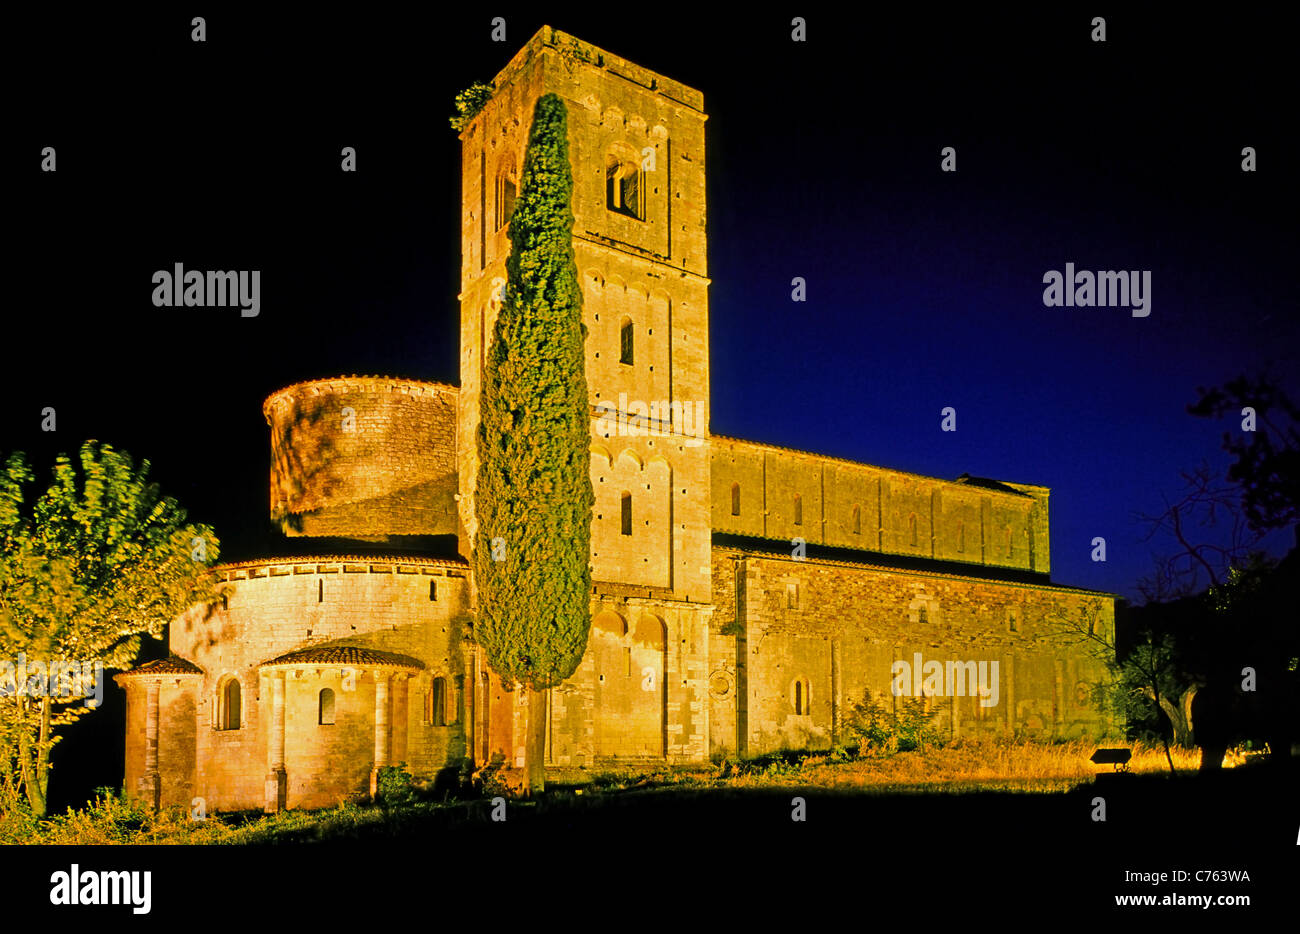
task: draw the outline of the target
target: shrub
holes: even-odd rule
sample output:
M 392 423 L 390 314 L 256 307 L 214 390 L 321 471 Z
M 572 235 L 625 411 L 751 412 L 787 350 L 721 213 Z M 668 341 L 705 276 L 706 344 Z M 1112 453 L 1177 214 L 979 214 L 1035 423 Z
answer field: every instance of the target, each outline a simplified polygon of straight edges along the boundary
M 382 766 L 379 771 L 377 785 L 377 801 L 385 811 L 410 807 L 415 801 L 415 794 L 412 784 L 413 778 L 406 769 L 406 762 L 395 766 Z
M 905 698 L 897 711 L 884 705 L 872 697 L 870 690 L 865 690 L 862 701 L 852 704 L 843 724 L 844 731 L 849 737 L 856 738 L 861 752 L 872 751 L 886 755 L 918 749 L 926 745 L 941 745 L 943 736 L 930 726 L 943 709 L 937 706 L 927 710 L 923 698 Z

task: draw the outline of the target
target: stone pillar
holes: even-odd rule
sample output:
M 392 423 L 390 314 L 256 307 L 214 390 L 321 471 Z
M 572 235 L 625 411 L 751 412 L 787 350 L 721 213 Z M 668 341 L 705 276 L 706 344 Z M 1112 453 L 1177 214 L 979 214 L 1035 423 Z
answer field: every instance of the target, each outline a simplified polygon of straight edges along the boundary
M 393 680 L 391 722 L 392 726 L 391 733 L 390 758 L 397 762 L 407 761 L 408 755 L 407 745 L 409 716 L 409 692 L 410 678 L 404 673 L 396 673 Z
M 264 810 L 270 814 L 284 809 L 287 797 L 287 773 L 285 767 L 285 672 L 274 670 L 271 674 L 272 706 L 272 713 L 268 746 L 269 773 L 266 777 Z
M 160 804 L 161 781 L 158 769 L 158 742 L 159 704 L 161 679 L 154 678 L 146 681 L 146 736 L 144 770 L 139 782 L 138 795 L 150 809 L 157 810 Z
M 1008 653 L 1003 658 L 1002 670 L 1004 679 L 1001 701 L 1006 705 L 1004 733 L 1009 737 L 1013 736 L 1018 725 L 1016 709 L 1015 672 L 1015 656 Z
M 478 768 L 476 741 L 476 700 L 478 680 L 474 653 L 467 659 L 468 679 L 462 679 L 461 694 L 464 705 L 461 723 L 465 733 L 465 754 L 471 769 Z
M 387 672 L 375 671 L 375 724 L 374 765 L 371 775 L 370 786 L 371 796 L 377 794 L 379 769 L 389 764 L 390 752 L 389 691 L 391 674 Z
M 831 641 L 832 724 L 832 743 L 837 745 L 841 742 L 842 694 L 842 678 L 841 639 L 833 637 Z
M 1054 666 L 1053 715 L 1052 734 L 1054 738 L 1061 737 L 1064 731 L 1065 681 L 1065 666 L 1063 660 L 1055 659 Z

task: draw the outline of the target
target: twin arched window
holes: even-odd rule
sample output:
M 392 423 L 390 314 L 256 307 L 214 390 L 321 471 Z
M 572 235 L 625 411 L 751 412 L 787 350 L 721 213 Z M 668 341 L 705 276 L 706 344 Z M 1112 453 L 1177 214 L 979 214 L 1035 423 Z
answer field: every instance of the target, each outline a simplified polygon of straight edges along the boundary
M 646 186 L 645 171 L 634 158 L 611 151 L 606 156 L 606 193 L 608 210 L 642 221 L 646 219 Z

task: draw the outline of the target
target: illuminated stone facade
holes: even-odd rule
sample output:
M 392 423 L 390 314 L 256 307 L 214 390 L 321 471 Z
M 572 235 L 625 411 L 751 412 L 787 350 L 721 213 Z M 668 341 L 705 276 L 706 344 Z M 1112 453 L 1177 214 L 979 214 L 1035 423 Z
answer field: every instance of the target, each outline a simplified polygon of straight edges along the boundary
M 534 103 L 548 91 L 565 99 L 574 174 L 574 250 L 582 280 L 592 427 L 592 630 L 583 664 L 565 684 L 549 692 L 547 762 L 558 771 L 624 761 L 690 763 L 792 747 L 824 748 L 842 740 L 846 711 L 868 690 L 888 704 L 895 661 L 998 663 L 995 694 L 932 695 L 937 728 L 952 734 L 1094 735 L 1107 729 L 1087 690 L 1101 673 L 1060 625 L 1091 605 L 1097 626 L 1113 628 L 1113 597 L 1051 583 L 1047 488 L 966 477 L 948 481 L 709 434 L 709 340 L 703 97 L 699 92 L 546 27 L 497 76 L 493 98 L 462 131 L 461 386 L 376 377 L 344 377 L 298 384 L 270 396 L 263 409 L 272 434 L 271 513 L 291 541 L 308 546 L 324 535 L 359 548 L 222 565 L 222 605 L 191 611 L 170 627 L 172 659 L 117 676 L 128 692 L 127 787 L 151 800 L 220 809 L 318 806 L 373 792 L 379 766 L 403 763 L 419 777 L 521 759 L 527 709 L 491 672 L 472 641 L 475 597 L 467 559 L 475 531 L 476 428 L 485 346 L 492 332 L 509 244 L 507 227 Z M 412 546 L 440 537 L 457 543 L 446 555 Z

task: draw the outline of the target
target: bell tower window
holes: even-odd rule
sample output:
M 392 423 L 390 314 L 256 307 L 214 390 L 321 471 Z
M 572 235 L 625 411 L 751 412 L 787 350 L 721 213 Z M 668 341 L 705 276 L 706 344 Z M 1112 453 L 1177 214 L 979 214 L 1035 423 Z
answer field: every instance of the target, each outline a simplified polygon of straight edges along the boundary
M 645 172 L 635 160 L 611 152 L 606 157 L 606 193 L 607 209 L 641 221 L 645 220 L 646 214 L 645 187 Z

